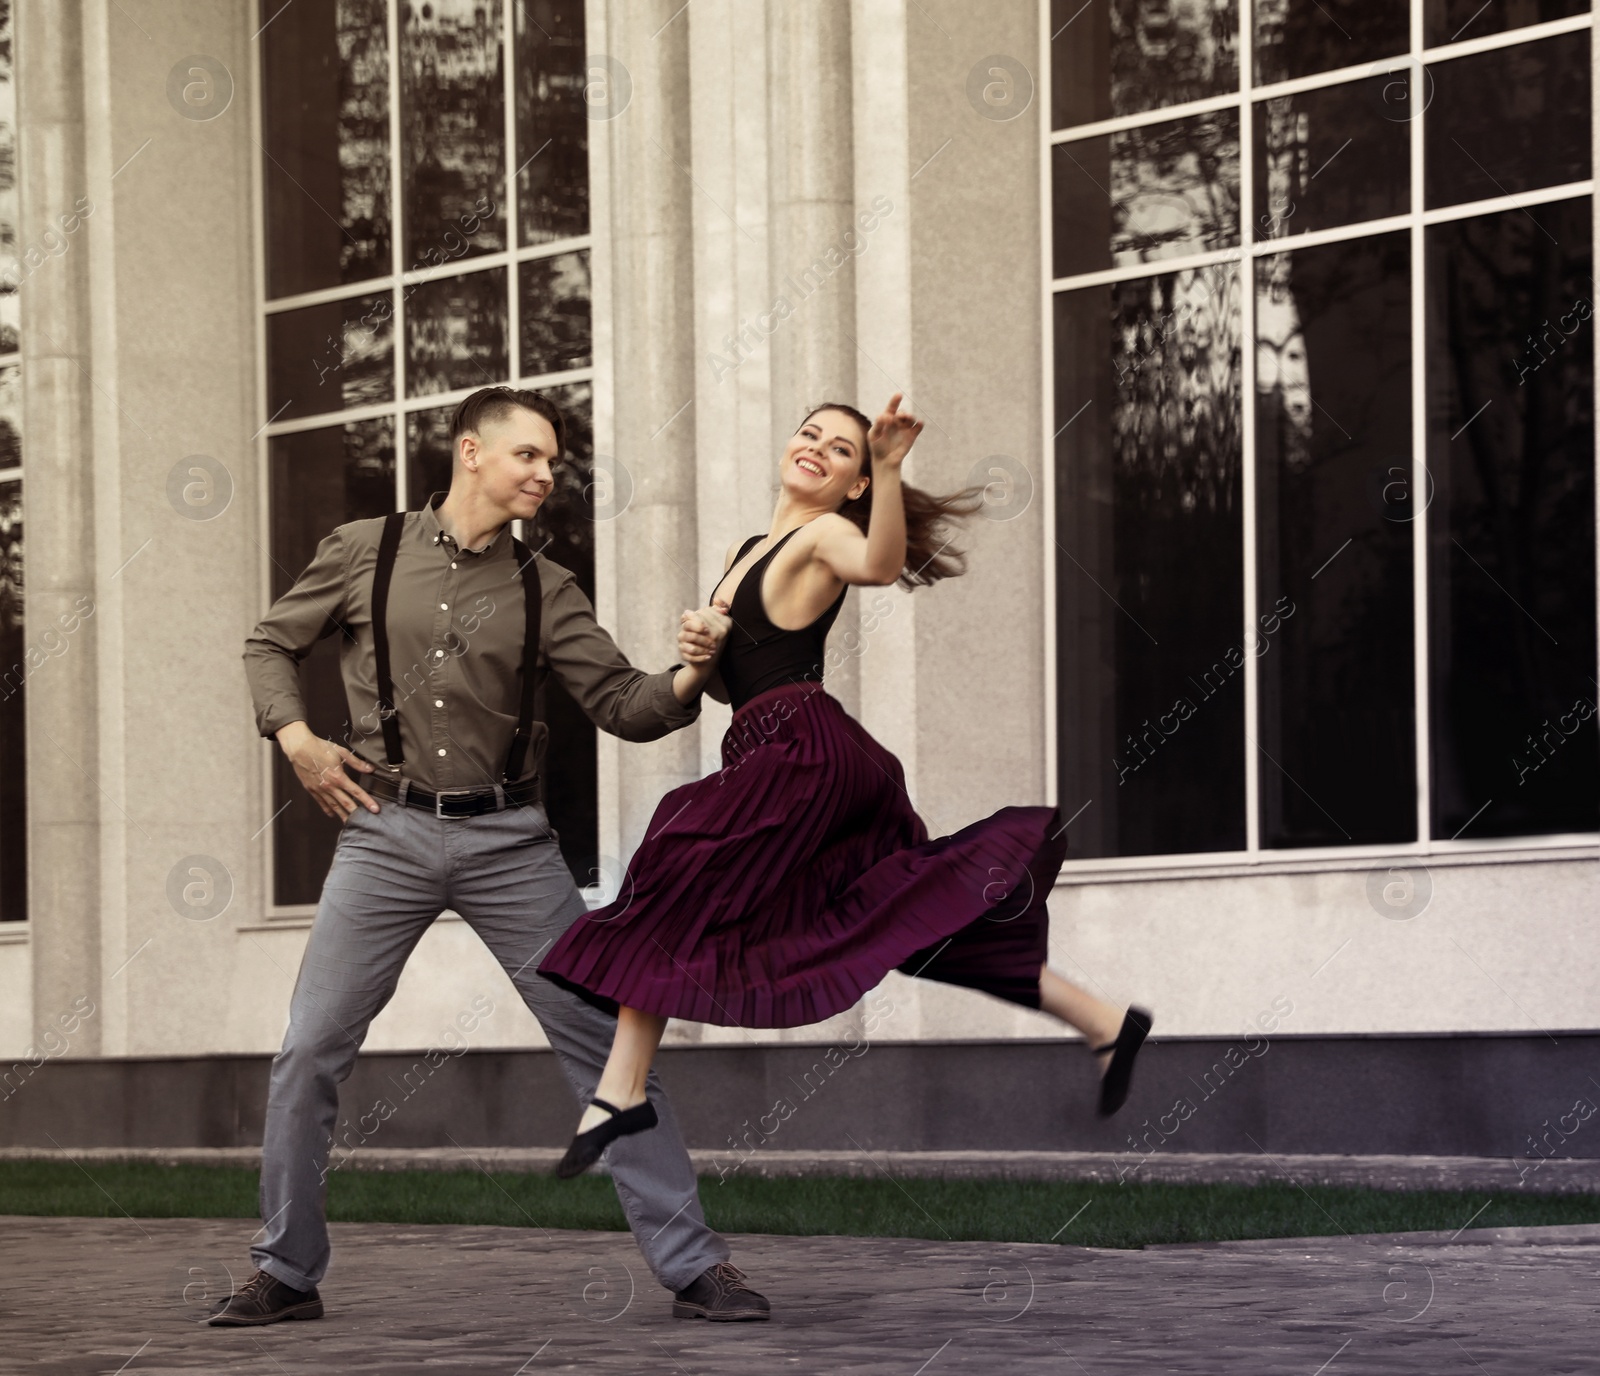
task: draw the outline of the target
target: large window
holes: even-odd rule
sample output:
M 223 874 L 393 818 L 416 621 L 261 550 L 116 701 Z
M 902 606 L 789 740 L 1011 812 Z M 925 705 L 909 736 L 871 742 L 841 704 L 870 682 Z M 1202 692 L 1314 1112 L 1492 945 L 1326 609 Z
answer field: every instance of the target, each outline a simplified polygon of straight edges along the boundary
M 26 680 L 46 655 L 60 652 L 58 632 L 30 651 L 25 641 L 22 479 L 19 291 L 24 278 L 42 261 L 45 251 L 61 253 L 64 236 L 52 230 L 44 250 L 34 247 L 24 263 L 18 236 L 17 122 L 12 5 L 0 0 L 0 922 L 27 919 Z
M 1058 794 L 1077 858 L 1431 845 L 1600 830 L 1597 700 L 1590 14 L 1567 0 L 1054 0 L 1049 9 L 1052 86 L 1050 157 Z
M 430 493 L 450 486 L 449 416 L 461 398 L 485 385 L 511 383 L 548 392 L 569 417 L 569 462 L 535 530 L 522 532 L 594 594 L 593 528 L 580 507 L 592 459 L 588 180 L 582 0 L 342 0 L 282 7 L 275 1 L 261 5 L 265 412 L 271 595 L 279 596 L 307 564 L 319 540 L 340 522 L 423 506 Z M 545 695 L 551 743 L 545 776 L 550 810 L 569 864 L 582 880 L 592 872 L 597 846 L 595 730 L 554 680 Z M 315 903 L 338 828 L 315 808 L 274 748 L 272 847 L 275 904 Z M 310 726 L 336 741 L 350 731 L 334 636 L 305 663 Z

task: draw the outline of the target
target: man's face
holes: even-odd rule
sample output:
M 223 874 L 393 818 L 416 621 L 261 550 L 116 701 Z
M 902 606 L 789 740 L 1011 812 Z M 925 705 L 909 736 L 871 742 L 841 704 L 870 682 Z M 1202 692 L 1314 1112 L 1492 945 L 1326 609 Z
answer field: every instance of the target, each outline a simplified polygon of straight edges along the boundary
M 487 422 L 480 432 L 469 432 L 460 438 L 459 464 L 475 475 L 474 482 L 479 492 L 514 519 L 531 520 L 554 488 L 552 465 L 560 461 L 553 427 L 547 419 L 533 412 L 518 408 L 502 419 Z

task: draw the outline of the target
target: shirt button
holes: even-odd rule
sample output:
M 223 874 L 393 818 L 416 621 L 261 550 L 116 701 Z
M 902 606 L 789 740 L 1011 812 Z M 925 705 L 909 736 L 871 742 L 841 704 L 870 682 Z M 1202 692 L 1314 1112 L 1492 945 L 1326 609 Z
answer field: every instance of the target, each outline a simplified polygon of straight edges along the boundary
M 440 748 L 437 752 L 439 756 L 445 756 L 447 752 L 445 748 Z
M 448 610 L 448 603 L 440 603 L 440 610 Z
M 443 707 L 445 702 L 441 699 L 436 699 L 434 703 L 435 707 Z
M 441 649 L 435 651 L 435 658 L 444 658 L 444 651 Z
M 451 565 L 451 569 L 457 569 L 457 563 L 453 561 Z

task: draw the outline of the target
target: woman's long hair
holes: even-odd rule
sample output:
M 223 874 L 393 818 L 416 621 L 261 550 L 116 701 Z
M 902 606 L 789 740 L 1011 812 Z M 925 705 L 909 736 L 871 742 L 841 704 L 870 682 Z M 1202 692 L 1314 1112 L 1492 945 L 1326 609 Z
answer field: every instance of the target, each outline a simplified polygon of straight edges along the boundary
M 899 585 L 909 590 L 966 572 L 965 552 L 952 544 L 948 524 L 971 515 L 983 506 L 983 488 L 972 486 L 942 497 L 902 482 L 907 544 L 906 563 L 898 578 Z M 867 534 L 870 519 L 874 486 L 871 482 L 860 497 L 846 500 L 838 511 Z M 802 425 L 822 410 L 836 410 L 849 416 L 860 426 L 864 439 L 870 434 L 871 421 L 854 406 L 837 402 L 825 402 L 811 409 Z M 861 455 L 863 473 L 870 477 L 870 452 Z

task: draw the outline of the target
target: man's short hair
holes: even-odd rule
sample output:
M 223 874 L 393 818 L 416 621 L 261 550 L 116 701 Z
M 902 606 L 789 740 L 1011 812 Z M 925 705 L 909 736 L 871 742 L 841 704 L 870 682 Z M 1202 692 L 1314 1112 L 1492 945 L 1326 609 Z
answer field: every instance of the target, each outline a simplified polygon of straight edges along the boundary
M 483 388 L 471 394 L 460 402 L 452 417 L 450 435 L 452 458 L 457 454 L 459 438 L 469 432 L 481 434 L 486 425 L 507 419 L 518 410 L 527 410 L 546 419 L 554 431 L 556 443 L 555 459 L 560 459 L 567 449 L 564 417 L 558 406 L 547 397 L 538 392 L 501 385 Z

